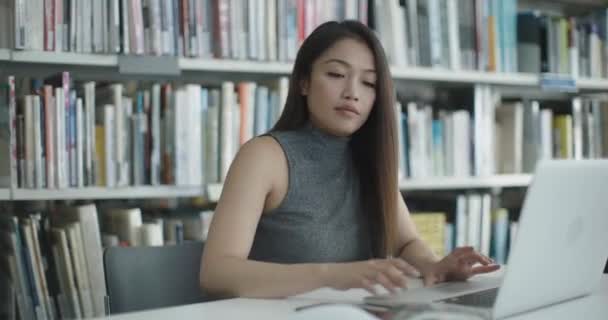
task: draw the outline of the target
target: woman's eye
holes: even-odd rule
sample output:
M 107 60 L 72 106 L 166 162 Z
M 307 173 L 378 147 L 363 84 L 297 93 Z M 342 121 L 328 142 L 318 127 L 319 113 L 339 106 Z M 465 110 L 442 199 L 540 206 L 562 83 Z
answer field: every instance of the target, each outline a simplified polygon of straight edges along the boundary
M 364 85 L 369 87 L 371 88 L 375 88 L 375 83 L 367 81 L 364 81 L 363 83 Z
M 339 78 L 343 78 L 344 76 L 344 75 L 339 73 L 333 72 L 327 72 L 327 75 L 331 76 L 329 77 Z

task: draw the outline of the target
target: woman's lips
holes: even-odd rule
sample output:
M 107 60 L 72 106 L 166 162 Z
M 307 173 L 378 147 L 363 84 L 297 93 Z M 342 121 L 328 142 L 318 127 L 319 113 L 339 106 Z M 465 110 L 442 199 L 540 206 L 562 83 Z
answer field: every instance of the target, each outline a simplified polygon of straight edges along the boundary
M 349 114 L 360 115 L 360 114 L 357 109 L 352 106 L 347 105 L 343 105 L 335 108 L 336 111 L 347 113 Z

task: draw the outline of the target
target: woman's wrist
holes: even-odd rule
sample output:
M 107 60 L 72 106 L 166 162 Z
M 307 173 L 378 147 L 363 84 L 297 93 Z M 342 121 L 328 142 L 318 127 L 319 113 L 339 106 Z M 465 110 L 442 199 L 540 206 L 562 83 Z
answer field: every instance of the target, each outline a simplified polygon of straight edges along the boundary
M 441 260 L 436 257 L 431 257 L 424 259 L 420 259 L 424 261 L 419 262 L 420 266 L 420 270 L 421 275 L 426 274 L 432 271 L 437 263 Z
M 441 259 L 436 255 L 432 251 L 425 242 L 418 238 L 408 244 L 401 252 L 400 257 L 413 266 L 422 274 L 428 273 Z
M 321 263 L 319 264 L 312 264 L 312 273 L 319 283 L 320 287 L 332 287 L 332 279 L 331 272 L 333 263 Z

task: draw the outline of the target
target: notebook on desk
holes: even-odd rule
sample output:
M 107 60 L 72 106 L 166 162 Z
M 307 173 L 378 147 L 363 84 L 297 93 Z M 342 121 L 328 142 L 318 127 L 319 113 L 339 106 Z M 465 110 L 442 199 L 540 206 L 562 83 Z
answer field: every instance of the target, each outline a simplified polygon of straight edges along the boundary
M 520 217 L 520 228 L 509 258 L 509 265 L 503 277 L 476 276 L 465 282 L 442 283 L 432 287 L 408 290 L 392 295 L 369 296 L 365 298 L 365 302 L 372 305 L 396 307 L 410 302 L 462 304 L 486 312 L 489 317 L 499 319 L 590 294 L 599 284 L 608 252 L 605 245 L 608 241 L 608 160 L 547 160 L 538 164 L 532 183 L 528 189 Z

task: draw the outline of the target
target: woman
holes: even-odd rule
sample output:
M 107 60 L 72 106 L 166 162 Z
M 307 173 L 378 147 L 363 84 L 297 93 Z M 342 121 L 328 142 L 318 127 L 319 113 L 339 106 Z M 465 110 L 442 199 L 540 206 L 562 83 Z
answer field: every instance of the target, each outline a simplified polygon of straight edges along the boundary
M 476 274 L 494 271 L 498 268 L 492 261 L 469 248 L 459 248 L 440 260 L 419 237 L 398 189 L 397 164 L 397 135 L 395 125 L 393 86 L 386 58 L 378 39 L 364 24 L 353 21 L 323 23 L 303 43 L 296 58 L 285 108 L 278 122 L 269 134 L 254 139 L 242 146 L 231 166 L 211 225 L 202 260 L 200 280 L 202 289 L 211 295 L 253 297 L 281 297 L 298 294 L 321 287 L 331 287 L 337 289 L 364 288 L 373 293 L 379 285 L 390 291 L 406 286 L 406 275 L 423 277 L 426 285 L 448 280 L 464 280 Z M 473 267 L 477 262 L 483 266 Z

